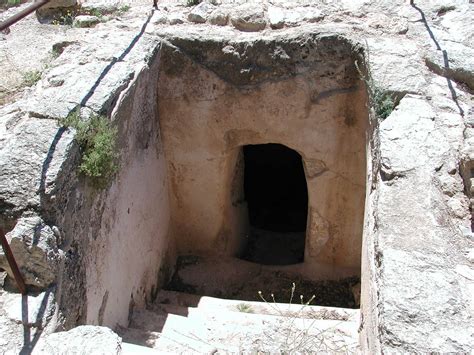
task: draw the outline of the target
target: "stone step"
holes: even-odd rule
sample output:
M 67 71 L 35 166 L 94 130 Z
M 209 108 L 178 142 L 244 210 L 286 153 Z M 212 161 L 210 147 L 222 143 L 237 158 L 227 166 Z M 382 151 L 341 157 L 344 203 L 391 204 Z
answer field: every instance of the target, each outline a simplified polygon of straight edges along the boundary
M 234 348 L 220 344 L 210 344 L 208 331 L 199 324 L 190 321 L 184 317 L 175 317 L 171 314 L 167 323 L 162 332 L 156 332 L 143 329 L 131 328 L 120 328 L 115 331 L 122 337 L 123 342 L 131 345 L 126 347 L 129 354 L 135 354 L 134 349 L 144 352 L 143 346 L 157 353 L 163 354 L 164 353 L 174 354 L 183 353 L 200 353 L 198 354 L 206 353 L 213 354 L 219 349 L 228 352 L 238 352 L 238 348 Z
M 236 353 L 244 349 L 251 351 L 255 347 L 273 352 L 299 342 L 308 347 L 302 349 L 307 351 L 321 343 L 329 349 L 356 349 L 358 341 L 357 323 L 353 322 L 328 320 L 306 319 L 234 312 L 221 312 L 215 313 L 191 307 L 187 317 L 170 314 L 168 315 L 160 333 L 152 331 L 154 324 L 146 324 L 147 320 L 161 319 L 162 315 L 156 316 L 155 312 L 147 311 L 138 312 L 133 317 L 144 317 L 140 320 L 134 319 L 132 324 L 141 324 L 144 329 L 131 329 L 123 333 L 124 341 L 136 344 L 149 346 L 161 351 L 174 352 L 211 352 L 220 351 Z
M 262 314 L 280 316 L 286 316 L 291 315 L 299 318 L 322 319 L 358 322 L 360 315 L 360 311 L 356 309 L 314 306 L 310 305 L 306 306 L 299 304 L 286 304 L 282 303 L 246 301 L 223 299 L 214 297 L 202 296 L 173 291 L 163 290 L 159 292 L 154 304 L 150 308 L 163 314 L 169 313 L 187 316 L 189 308 L 194 308 L 205 309 L 215 311 L 249 312 L 256 314 Z

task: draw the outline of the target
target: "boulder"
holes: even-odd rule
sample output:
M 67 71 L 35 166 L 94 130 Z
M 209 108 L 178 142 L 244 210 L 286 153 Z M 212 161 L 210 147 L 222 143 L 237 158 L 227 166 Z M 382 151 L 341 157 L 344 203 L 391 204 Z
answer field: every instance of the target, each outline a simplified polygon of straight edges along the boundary
M 63 252 L 58 247 L 58 241 L 59 231 L 54 227 L 48 225 L 38 216 L 20 218 L 13 231 L 7 234 L 7 238 L 22 275 L 26 284 L 41 288 L 46 288 L 55 281 L 59 264 L 63 256 Z M 0 256 L 0 267 L 8 272 L 9 276 L 13 277 L 12 273 L 4 253 L 1 249 Z
M 151 20 L 151 23 L 157 25 L 166 24 L 168 19 L 164 12 L 157 10 L 154 14 Z
M 231 22 L 234 27 L 241 31 L 250 32 L 254 32 L 263 30 L 266 26 L 265 12 L 263 6 L 259 5 L 251 4 L 244 4 L 236 8 L 231 15 Z
M 192 10 L 188 15 L 188 19 L 190 22 L 199 23 L 204 23 L 206 22 L 208 18 L 210 13 L 215 9 L 215 6 L 211 4 L 203 2 L 198 5 L 192 9 Z
M 184 19 L 183 15 L 180 13 L 171 13 L 169 16 L 169 21 L 170 25 L 182 24 L 185 22 Z
M 92 27 L 99 23 L 100 19 L 96 16 L 88 15 L 80 15 L 75 17 L 73 25 L 76 27 L 86 28 L 87 27 Z
M 88 13 L 99 12 L 103 14 L 107 14 L 112 13 L 118 10 L 121 5 L 120 1 L 116 0 L 88 0 L 88 1 L 82 4 L 81 5 L 81 10 L 84 12 Z
M 47 3 L 40 8 L 36 10 L 36 16 L 40 22 L 46 22 L 65 14 L 69 10 L 73 10 L 78 4 L 77 0 L 52 0 Z
M 285 23 L 284 19 L 285 19 L 284 13 L 282 9 L 281 8 L 272 6 L 268 8 L 268 17 L 270 26 L 274 29 L 278 29 L 283 27 Z
M 228 14 L 224 9 L 218 8 L 215 10 L 210 14 L 208 19 L 210 23 L 214 25 L 223 26 L 227 25 L 228 21 Z

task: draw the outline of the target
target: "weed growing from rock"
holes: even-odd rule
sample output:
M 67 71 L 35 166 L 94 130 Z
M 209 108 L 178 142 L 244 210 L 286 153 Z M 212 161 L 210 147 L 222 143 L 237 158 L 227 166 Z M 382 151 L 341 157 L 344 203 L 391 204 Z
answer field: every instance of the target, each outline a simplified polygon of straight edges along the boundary
M 120 7 L 119 7 L 117 11 L 118 14 L 121 15 L 129 11 L 131 7 L 128 5 L 124 5 Z
M 357 70 L 361 78 L 366 84 L 368 92 L 370 105 L 374 110 L 376 116 L 379 120 L 383 120 L 391 114 L 395 107 L 395 102 L 390 93 L 382 89 L 376 85 L 369 70 L 367 76 L 362 72 L 356 60 L 355 65 Z
M 254 311 L 251 305 L 245 303 L 241 303 L 236 306 L 236 307 L 239 312 L 246 313 L 254 313 Z
M 64 10 L 58 15 L 56 17 L 52 22 L 53 25 L 59 25 L 72 26 L 74 22 L 75 17 L 78 15 L 77 11 L 74 9 L 66 9 L 68 10 Z
M 17 6 L 21 4 L 21 0 L 7 0 L 7 5 L 8 7 L 12 7 Z
M 15 7 L 21 4 L 22 2 L 22 0 L 0 0 L 0 9 L 7 9 L 13 7 Z
M 201 0 L 187 0 L 187 6 L 194 6 L 199 4 L 203 1 Z
M 42 74 L 42 72 L 38 70 L 33 70 L 23 73 L 23 84 L 26 86 L 32 86 L 36 84 L 41 78 Z
M 370 90 L 371 100 L 372 101 L 376 116 L 380 119 L 383 120 L 389 116 L 392 112 L 395 106 L 394 100 L 392 99 L 391 95 L 377 87 Z
M 65 118 L 59 121 L 62 126 L 74 128 L 76 131 L 75 139 L 80 146 L 82 155 L 79 172 L 90 178 L 92 182 L 96 187 L 101 188 L 105 187 L 118 168 L 116 161 L 118 156 L 116 152 L 117 129 L 111 125 L 110 121 L 107 117 L 98 115 L 93 115 L 87 120 L 83 120 L 80 116 L 78 108 Z
M 296 287 L 294 282 L 292 285 L 289 303 L 290 307 L 276 303 L 274 294 L 270 295 L 271 299 L 270 301 L 265 298 L 261 291 L 258 292 L 259 296 L 281 319 L 278 324 L 271 325 L 271 328 L 264 331 L 266 338 L 263 345 L 265 349 L 268 347 L 277 348 L 279 354 L 291 354 L 310 353 L 327 352 L 331 353 L 336 352 L 346 352 L 353 351 L 357 345 L 351 343 L 350 337 L 339 330 L 336 326 L 324 329 L 318 329 L 317 325 L 318 319 L 307 318 L 304 314 L 305 310 L 315 298 L 315 294 L 305 301 L 302 294 L 299 298 L 300 308 L 294 312 L 289 309 L 293 303 Z

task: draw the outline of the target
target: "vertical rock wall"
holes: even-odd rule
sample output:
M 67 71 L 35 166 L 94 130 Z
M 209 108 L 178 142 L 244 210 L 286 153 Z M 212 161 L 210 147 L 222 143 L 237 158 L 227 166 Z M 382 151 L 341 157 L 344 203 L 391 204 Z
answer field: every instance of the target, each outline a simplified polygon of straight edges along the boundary
M 287 37 L 271 36 L 262 40 L 233 40 L 195 37 L 191 34 L 176 35 L 170 38 L 172 45 L 163 47 L 161 59 L 159 93 L 159 114 L 165 152 L 169 168 L 171 193 L 172 235 L 176 239 L 179 253 L 239 255 L 240 247 L 246 242 L 247 208 L 244 198 L 233 201 L 232 191 L 243 185 L 243 175 L 235 171 L 244 167 L 236 160 L 243 146 L 249 144 L 279 143 L 299 152 L 303 158 L 309 201 L 305 256 L 306 273 L 313 278 L 337 279 L 341 277 L 359 275 L 363 227 L 366 171 L 366 139 L 368 123 L 367 101 L 364 82 L 360 79 L 354 64 L 357 54 L 348 40 L 334 35 L 304 33 Z

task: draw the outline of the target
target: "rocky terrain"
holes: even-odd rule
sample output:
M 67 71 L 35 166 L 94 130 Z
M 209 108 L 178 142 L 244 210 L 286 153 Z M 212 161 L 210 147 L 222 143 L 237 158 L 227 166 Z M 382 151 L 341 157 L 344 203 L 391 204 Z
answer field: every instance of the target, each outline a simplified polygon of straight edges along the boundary
M 345 38 L 364 59 L 359 72 L 371 98 L 370 123 L 367 132 L 367 186 L 362 253 L 362 289 L 359 328 L 359 345 L 362 352 L 469 352 L 474 346 L 474 236 L 473 232 L 474 176 L 474 4 L 471 0 L 429 1 L 348 0 L 334 1 L 242 1 L 212 0 L 195 5 L 184 1 L 159 1 L 155 9 L 151 2 L 101 1 L 87 1 L 79 8 L 58 2 L 62 10 L 54 9 L 25 18 L 0 35 L 0 225 L 5 232 L 32 294 L 23 297 L 16 292 L 5 256 L 0 252 L 0 269 L 5 270 L 0 296 L 0 347 L 14 354 L 34 348 L 42 334 L 68 330 L 83 324 L 127 327 L 133 311 L 149 305 L 173 270 L 162 267 L 172 255 L 166 239 L 160 245 L 151 237 L 143 237 L 143 250 L 135 237 L 147 234 L 138 224 L 125 224 L 129 215 L 135 213 L 145 220 L 154 219 L 146 211 L 167 209 L 150 205 L 136 212 L 125 204 L 133 200 L 137 206 L 149 196 L 168 205 L 161 138 L 156 119 L 160 61 L 174 58 L 165 51 L 183 52 L 190 61 L 240 90 L 287 76 L 298 76 L 298 63 L 267 44 L 282 38 L 291 38 L 290 45 L 311 57 L 318 50 L 304 45 L 312 39 Z M 77 142 L 77 131 L 60 122 L 79 110 L 81 117 L 106 116 L 117 130 L 118 169 L 104 188 L 98 188 L 78 170 L 83 150 Z M 104 353 L 120 353 L 120 340 L 105 331 Z M 27 3 L 0 11 L 0 21 L 26 7 Z M 161 229 L 168 217 L 164 211 L 149 229 Z M 150 176 L 139 184 L 129 184 L 142 175 Z M 388 110 L 377 97 L 391 100 Z M 39 343 L 38 349 L 52 349 Z M 95 337 L 103 331 L 91 330 Z M 176 61 L 175 72 L 182 69 Z M 274 58 L 274 66 L 265 58 Z

